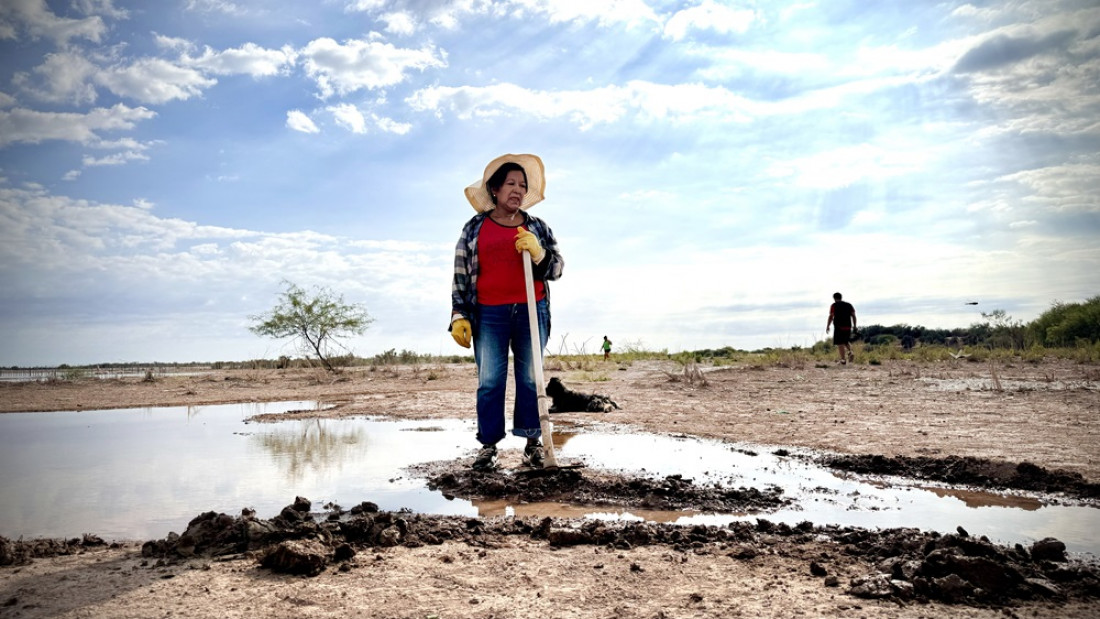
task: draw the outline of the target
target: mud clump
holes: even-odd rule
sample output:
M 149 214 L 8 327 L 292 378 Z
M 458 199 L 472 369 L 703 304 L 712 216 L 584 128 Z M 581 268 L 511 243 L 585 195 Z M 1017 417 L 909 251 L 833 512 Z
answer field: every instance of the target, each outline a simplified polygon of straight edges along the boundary
M 844 573 L 847 586 L 842 591 L 854 597 L 892 600 L 902 604 L 936 601 L 962 605 L 1009 606 L 1022 600 L 1045 599 L 1054 601 L 1100 597 L 1100 567 L 1067 559 L 1063 542 L 1050 538 L 1010 548 L 962 533 L 949 535 L 904 528 L 880 531 L 834 526 L 818 527 L 807 521 L 794 526 L 761 519 L 722 526 L 543 518 L 503 518 L 485 519 L 379 511 L 369 502 L 346 513 L 340 509 L 323 515 L 300 510 L 306 501 L 300 498 L 275 518 L 262 520 L 245 510 L 239 518 L 208 512 L 193 519 L 184 534 L 144 544 L 143 555 L 169 563 L 189 560 L 197 555 L 214 556 L 243 553 L 256 559 L 260 567 L 281 573 L 316 576 L 329 570 L 348 571 L 359 567 L 360 552 L 457 542 L 485 549 L 502 548 L 510 536 L 521 536 L 557 547 L 592 545 L 627 551 L 636 547 L 660 545 L 687 555 L 709 555 L 735 561 L 755 561 L 774 554 L 804 558 L 807 571 L 828 587 L 844 587 L 839 575 Z
M 1013 463 L 994 461 L 980 458 L 951 456 L 944 458 L 918 457 L 890 457 L 879 455 L 833 455 L 820 458 L 819 462 L 824 466 L 860 474 L 901 476 L 953 484 L 986 488 L 1013 489 L 1046 493 L 1059 493 L 1077 499 L 1100 499 L 1100 484 L 1087 482 L 1080 474 L 1059 469 L 1052 471 L 1028 462 Z
M 545 518 L 473 518 L 378 511 L 376 504 L 365 502 L 348 511 L 329 505 L 326 512 L 310 512 L 310 500 L 299 497 L 276 516 L 265 521 L 246 508 L 238 517 L 209 511 L 192 519 L 184 533 L 144 543 L 142 556 L 157 559 L 157 565 L 187 564 L 196 559 L 233 556 L 253 558 L 258 566 L 275 572 L 313 577 L 332 570 L 349 571 L 367 565 L 360 555 L 455 542 L 489 551 L 511 545 L 508 538 L 518 536 L 554 547 L 598 546 L 625 552 L 641 546 L 664 546 L 685 556 L 709 556 L 719 561 L 753 562 L 777 555 L 804 560 L 807 573 L 853 597 L 891 600 L 903 605 L 933 601 L 972 606 L 1008 607 L 1025 600 L 1063 601 L 1100 598 L 1100 565 L 1067 559 L 1064 543 L 1050 537 L 1026 547 L 1018 544 L 1011 548 L 965 534 L 944 535 L 912 529 L 870 530 L 832 525 L 821 527 L 806 521 L 794 526 L 758 519 L 754 522 L 739 521 L 724 526 Z M 33 553 L 29 543 L 0 539 L 0 558 L 80 551 L 66 543 L 49 544 L 39 539 Z
M 65 555 L 77 554 L 91 548 L 109 546 L 106 542 L 97 536 L 85 533 L 81 538 L 61 539 L 35 539 L 27 541 L 19 540 L 11 540 L 0 536 L 0 566 L 16 566 L 30 564 L 34 559 Z M 116 543 L 109 547 L 119 547 Z
M 660 510 L 693 510 L 705 512 L 762 512 L 773 511 L 791 503 L 783 494 L 782 489 L 774 486 L 765 490 L 753 488 L 728 488 L 718 485 L 700 486 L 680 475 L 672 475 L 657 479 L 624 477 L 602 478 L 585 477 L 578 469 L 550 469 L 514 472 L 501 469 L 482 471 L 456 467 L 428 479 L 429 488 L 442 491 L 446 496 L 470 499 L 509 499 L 527 502 L 554 501 L 590 505 L 618 506 Z

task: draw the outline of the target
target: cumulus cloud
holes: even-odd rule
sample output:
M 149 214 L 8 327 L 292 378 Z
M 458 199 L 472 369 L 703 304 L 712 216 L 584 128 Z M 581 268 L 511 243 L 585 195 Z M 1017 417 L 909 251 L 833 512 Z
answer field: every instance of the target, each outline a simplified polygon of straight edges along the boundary
M 190 40 L 182 38 L 163 35 L 158 33 L 154 33 L 154 41 L 158 48 L 173 51 L 177 51 L 183 53 L 189 52 L 195 48 L 195 44 Z
M 372 119 L 377 127 L 384 132 L 402 135 L 408 134 L 412 130 L 412 125 L 408 123 L 400 122 L 394 120 L 386 117 L 381 117 L 372 114 Z
M 340 104 L 335 106 L 331 106 L 327 108 L 333 115 L 337 124 L 344 127 L 354 133 L 361 134 L 366 133 L 366 121 L 363 115 L 354 105 L 348 104 Z
M 386 32 L 398 35 L 410 35 L 416 32 L 418 25 L 413 15 L 404 11 L 381 14 L 378 18 L 386 24 Z
M 47 54 L 42 63 L 29 72 L 15 73 L 12 83 L 27 94 L 41 101 L 79 105 L 96 102 L 98 86 L 115 94 L 145 103 L 157 104 L 192 98 L 218 82 L 208 75 L 228 75 L 243 74 L 259 77 L 273 76 L 285 72 L 295 64 L 296 52 L 288 46 L 281 49 L 266 49 L 252 43 L 219 51 L 206 47 L 199 56 L 192 57 L 188 53 L 194 46 L 185 40 L 158 36 L 156 40 L 160 47 L 183 52 L 178 61 L 152 57 L 140 58 L 103 67 L 95 65 L 85 54 L 67 51 Z
M 156 113 L 143 107 L 131 108 L 121 103 L 109 108 L 95 108 L 85 113 L 43 112 L 22 108 L 0 111 L 0 147 L 13 143 L 37 143 L 50 140 L 81 142 L 94 142 L 100 140 L 101 132 L 133 129 L 138 122 L 155 117 Z
M 107 68 L 97 74 L 95 80 L 115 94 L 133 99 L 143 103 L 160 104 L 175 100 L 186 100 L 198 95 L 205 89 L 211 87 L 217 83 L 216 79 L 205 77 L 200 71 L 158 58 L 141 58 L 128 65 Z
M 65 52 L 47 54 L 42 63 L 29 72 L 19 72 L 14 74 L 12 83 L 26 94 L 38 100 L 53 103 L 68 103 L 78 105 L 94 103 L 97 97 L 96 89 L 90 81 L 99 70 L 81 54 Z
M 150 159 L 147 153 L 153 142 L 143 143 L 128 137 L 115 140 L 99 140 L 86 144 L 89 148 L 102 151 L 117 151 L 100 156 L 85 155 L 82 159 L 82 165 L 86 167 L 123 165 L 133 161 L 146 161 Z
M 237 4 L 227 0 L 187 0 L 186 5 L 186 9 L 191 11 L 211 13 L 222 13 L 230 15 L 242 15 L 245 11 Z
M 1100 9 L 1090 9 L 1042 18 L 1028 24 L 1002 27 L 977 38 L 960 57 L 954 68 L 955 74 L 963 80 L 975 101 L 996 110 L 1002 120 L 996 130 L 1009 134 L 1100 135 L 1100 91 L 1095 86 L 1100 80 L 1100 44 L 1089 24 L 1100 24 Z
M 1100 163 L 1082 163 L 1047 167 L 1027 170 L 1004 176 L 1000 180 L 1016 182 L 1032 190 L 1029 201 L 1036 202 L 1044 207 L 1060 211 L 1081 211 L 1100 214 Z
M 1018 36 L 1000 34 L 988 38 L 965 53 L 954 67 L 958 73 L 967 73 L 989 71 L 1015 64 L 1045 53 L 1063 51 L 1067 43 L 1075 37 L 1075 32 L 1063 30 L 1042 35 Z
M 278 50 L 263 48 L 253 43 L 246 43 L 240 47 L 217 51 L 205 46 L 203 53 L 195 59 L 186 55 L 180 60 L 183 64 L 201 69 L 209 73 L 222 75 L 245 74 L 255 77 L 272 76 L 284 71 L 295 63 L 296 52 L 288 46 Z
M 144 152 L 129 150 L 111 154 L 101 157 L 83 156 L 82 163 L 85 167 L 122 165 L 132 161 L 144 161 L 150 159 Z
M 11 242 L 0 245 L 1 262 L 5 264 L 35 263 L 48 270 L 54 268 L 68 268 L 67 263 L 79 257 L 90 258 L 93 254 L 104 258 L 115 255 L 125 258 L 139 248 L 152 252 L 166 250 L 193 239 L 232 239 L 245 237 L 255 233 L 159 217 L 141 206 L 99 204 L 53 195 L 41 187 L 21 188 L 0 187 L 0 227 L 12 232 Z
M 710 31 L 723 35 L 744 33 L 750 28 L 755 19 L 755 13 L 750 9 L 739 8 L 706 0 L 701 4 L 676 12 L 664 25 L 664 36 L 677 41 L 685 38 L 691 31 Z
M 0 38 L 17 39 L 22 33 L 32 39 L 46 38 L 53 41 L 56 45 L 65 46 L 73 39 L 83 39 L 98 43 L 106 30 L 106 26 L 101 16 L 93 15 L 80 19 L 60 17 L 53 12 L 44 0 L 6 0 L 0 3 Z
M 306 114 L 299 110 L 292 110 L 287 112 L 286 119 L 286 126 L 292 130 L 304 133 L 318 133 L 319 129 L 313 121 Z
M 447 65 L 445 54 L 428 45 L 419 49 L 400 48 L 377 40 L 351 40 L 341 43 L 327 37 L 311 41 L 301 52 L 306 72 L 315 82 L 323 97 L 327 98 L 334 94 L 345 95 L 363 89 L 371 90 L 394 85 L 403 81 L 408 71 L 443 67 Z

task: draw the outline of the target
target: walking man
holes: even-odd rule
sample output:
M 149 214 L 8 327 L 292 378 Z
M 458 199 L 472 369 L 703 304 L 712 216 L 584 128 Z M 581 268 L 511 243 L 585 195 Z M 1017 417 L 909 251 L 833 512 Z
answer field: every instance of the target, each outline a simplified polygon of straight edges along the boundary
M 843 301 L 841 293 L 837 292 L 833 294 L 834 303 L 831 305 L 826 330 L 828 335 L 830 327 L 835 324 L 833 342 L 837 346 L 841 364 L 846 364 L 850 361 L 854 361 L 854 355 L 851 349 L 851 334 L 857 323 L 855 308 L 850 303 Z

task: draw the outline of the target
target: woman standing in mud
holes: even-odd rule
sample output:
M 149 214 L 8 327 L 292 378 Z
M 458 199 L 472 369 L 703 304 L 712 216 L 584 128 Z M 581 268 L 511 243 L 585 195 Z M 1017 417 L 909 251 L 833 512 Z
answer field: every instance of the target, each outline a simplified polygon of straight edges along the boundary
M 505 437 L 505 398 L 509 349 L 513 352 L 516 387 L 512 434 L 525 438 L 524 463 L 540 468 L 544 462 L 537 391 L 535 383 L 523 261 L 528 251 L 532 261 L 541 357 L 549 337 L 550 321 L 548 282 L 560 278 L 564 263 L 552 231 L 546 223 L 525 211 L 544 198 L 545 178 L 542 159 L 530 154 L 500 155 L 486 166 L 481 179 L 465 189 L 465 195 L 477 214 L 464 225 L 455 252 L 450 333 L 459 346 L 473 347 L 478 374 L 477 409 L 479 451 L 472 466 L 480 470 L 492 468 L 496 463 L 497 443 Z

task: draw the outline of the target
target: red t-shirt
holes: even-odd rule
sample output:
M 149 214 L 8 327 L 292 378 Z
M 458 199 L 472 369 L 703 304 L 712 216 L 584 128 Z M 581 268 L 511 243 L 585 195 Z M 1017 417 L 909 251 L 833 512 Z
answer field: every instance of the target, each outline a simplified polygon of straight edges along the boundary
M 527 256 L 515 250 L 515 237 L 520 227 L 506 227 L 487 217 L 479 232 L 478 241 L 478 255 L 479 269 L 477 285 L 478 303 L 486 305 L 501 305 L 527 302 L 523 263 Z M 536 278 L 534 285 L 536 300 L 545 298 L 545 284 Z

